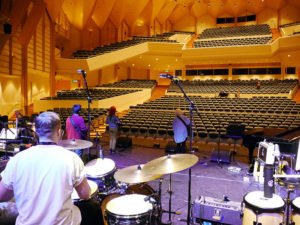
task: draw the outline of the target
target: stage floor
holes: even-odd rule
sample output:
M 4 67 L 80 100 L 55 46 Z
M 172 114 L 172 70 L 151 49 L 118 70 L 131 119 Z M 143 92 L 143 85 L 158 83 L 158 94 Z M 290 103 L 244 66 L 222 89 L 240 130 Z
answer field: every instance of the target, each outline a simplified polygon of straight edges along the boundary
M 245 195 L 253 191 L 263 191 L 263 185 L 255 181 L 253 177 L 247 175 L 248 166 L 246 155 L 237 153 L 234 161 L 229 164 L 220 164 L 210 161 L 211 152 L 198 150 L 195 154 L 198 158 L 198 162 L 193 166 L 184 170 L 169 174 L 162 175 L 162 186 L 161 190 L 162 196 L 162 207 L 165 211 L 169 209 L 169 195 L 168 190 L 171 176 L 171 188 L 172 192 L 171 201 L 171 211 L 176 211 L 176 214 L 171 214 L 171 218 L 172 224 L 186 224 L 186 221 L 180 221 L 187 219 L 188 205 L 189 168 L 191 170 L 191 204 L 200 197 L 210 197 L 221 201 L 226 198 L 236 203 L 242 203 Z M 103 142 L 102 147 L 104 150 L 104 158 L 111 158 L 115 163 L 118 170 L 129 166 L 141 164 L 146 164 L 151 161 L 165 156 L 164 149 L 155 148 L 135 147 L 121 149 L 117 152 L 113 154 L 109 153 L 107 144 Z M 284 198 L 287 196 L 286 188 L 276 184 L 276 193 Z M 146 183 L 158 192 L 159 183 L 159 179 Z M 164 212 L 162 221 L 165 222 L 169 221 L 169 214 Z

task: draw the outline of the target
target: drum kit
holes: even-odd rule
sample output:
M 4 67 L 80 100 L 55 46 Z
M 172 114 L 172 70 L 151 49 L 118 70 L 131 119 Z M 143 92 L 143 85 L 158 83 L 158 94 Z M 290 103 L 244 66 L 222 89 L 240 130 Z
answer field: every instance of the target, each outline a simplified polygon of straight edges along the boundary
M 162 224 L 162 213 L 167 212 L 171 215 L 171 179 L 169 185 L 169 210 L 163 210 L 161 206 L 161 193 L 162 175 L 169 174 L 171 178 L 171 174 L 192 167 L 198 160 L 197 156 L 190 154 L 178 154 L 165 156 L 155 159 L 145 164 L 129 166 L 118 170 L 113 160 L 104 157 L 95 159 L 88 162 L 85 166 L 85 172 L 94 196 L 97 192 L 98 200 L 101 204 L 101 208 L 103 212 L 105 223 L 109 225 L 121 224 L 152 225 Z M 147 182 L 153 181 L 159 179 L 159 190 L 155 191 Z M 78 197 L 74 189 L 72 196 L 73 201 L 78 201 Z M 65 146 L 69 146 L 69 143 L 65 143 Z M 167 224 L 171 224 L 170 220 Z

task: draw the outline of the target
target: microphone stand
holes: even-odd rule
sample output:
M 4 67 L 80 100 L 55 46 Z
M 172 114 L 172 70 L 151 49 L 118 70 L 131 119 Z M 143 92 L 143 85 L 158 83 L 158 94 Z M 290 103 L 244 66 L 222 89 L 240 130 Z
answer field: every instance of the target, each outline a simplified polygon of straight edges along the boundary
M 195 110 L 198 116 L 201 118 L 200 114 L 197 108 L 193 102 L 186 94 L 179 80 L 175 79 L 172 79 L 174 78 L 170 76 L 170 77 L 174 84 L 176 84 L 179 88 L 183 94 L 184 98 L 189 102 L 190 106 L 189 105 L 190 123 L 190 136 L 189 141 L 190 153 L 193 154 L 195 153 L 193 149 L 192 150 L 193 134 L 193 110 Z M 191 224 L 190 223 L 190 219 L 191 201 L 191 168 L 189 168 L 189 172 L 188 191 L 188 204 L 187 221 L 187 225 Z
M 81 70 L 81 73 L 83 77 L 86 93 L 87 97 L 88 107 L 88 129 L 87 138 L 90 142 L 90 134 L 91 120 L 91 116 L 90 111 L 91 113 L 90 106 L 91 102 L 92 104 L 92 98 L 91 98 L 89 89 L 87 83 L 86 76 L 86 72 L 83 70 Z M 90 159 L 90 147 L 88 150 L 88 162 Z

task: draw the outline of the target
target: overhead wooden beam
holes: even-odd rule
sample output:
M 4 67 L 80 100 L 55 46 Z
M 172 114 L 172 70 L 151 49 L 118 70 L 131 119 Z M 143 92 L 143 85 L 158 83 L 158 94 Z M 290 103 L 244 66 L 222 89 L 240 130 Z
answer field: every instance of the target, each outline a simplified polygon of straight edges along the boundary
M 46 5 L 45 5 L 44 1 L 36 1 L 28 17 L 27 18 L 19 37 L 19 42 L 23 45 L 27 45 L 29 42 L 36 29 L 41 17 L 42 17 L 45 12 Z

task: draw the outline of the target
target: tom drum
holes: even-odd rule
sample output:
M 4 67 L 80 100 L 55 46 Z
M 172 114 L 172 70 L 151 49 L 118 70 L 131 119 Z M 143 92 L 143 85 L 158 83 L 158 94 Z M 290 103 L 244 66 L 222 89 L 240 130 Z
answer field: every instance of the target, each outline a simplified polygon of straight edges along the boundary
M 279 225 L 283 223 L 284 219 L 284 213 L 285 203 L 281 197 L 275 194 L 274 193 L 272 198 L 264 198 L 264 192 L 260 191 L 254 191 L 249 193 L 244 196 L 244 202 L 243 225 L 252 225 L 257 223 L 264 225 Z
M 89 162 L 85 165 L 85 170 L 87 178 L 88 179 L 96 182 L 98 186 L 99 191 L 102 192 L 107 192 L 113 189 L 116 185 L 116 183 L 114 177 L 113 177 L 116 170 L 115 162 L 113 160 L 106 158 L 103 159 L 99 158 L 93 160 Z
M 300 224 L 300 197 L 298 197 L 292 201 L 292 207 L 293 211 L 292 216 L 292 220 L 296 225 L 299 224 Z

